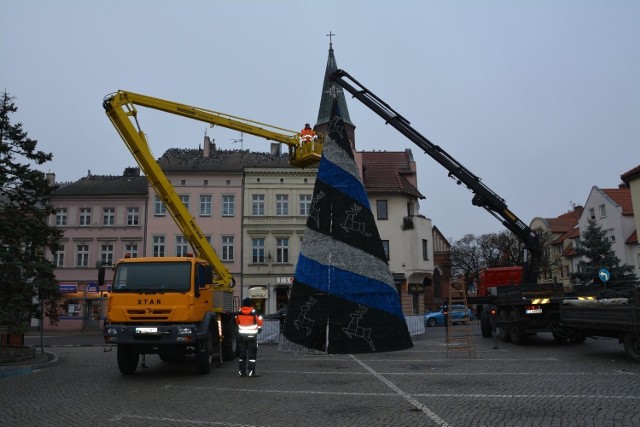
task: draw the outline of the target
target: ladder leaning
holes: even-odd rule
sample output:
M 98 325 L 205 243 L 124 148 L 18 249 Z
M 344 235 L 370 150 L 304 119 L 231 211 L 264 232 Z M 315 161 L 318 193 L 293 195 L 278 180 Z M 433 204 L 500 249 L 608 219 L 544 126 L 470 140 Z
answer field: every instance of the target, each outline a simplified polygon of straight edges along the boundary
M 446 319 L 446 330 L 447 358 L 450 352 L 467 352 L 470 357 L 475 357 L 475 352 L 471 322 L 469 315 L 469 308 L 467 302 L 466 293 L 463 289 L 459 289 L 450 283 Z

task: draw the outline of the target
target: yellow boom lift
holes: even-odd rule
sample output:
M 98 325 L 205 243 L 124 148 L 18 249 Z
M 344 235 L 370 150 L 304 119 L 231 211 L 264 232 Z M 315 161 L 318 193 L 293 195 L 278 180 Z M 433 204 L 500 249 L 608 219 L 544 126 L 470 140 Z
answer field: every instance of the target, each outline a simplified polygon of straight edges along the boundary
M 234 360 L 235 352 L 233 289 L 235 282 L 225 265 L 220 260 L 151 153 L 146 136 L 139 126 L 137 106 L 153 109 L 236 130 L 285 144 L 289 147 L 289 159 L 291 164 L 298 167 L 314 166 L 321 159 L 323 135 L 310 142 L 303 142 L 300 133 L 219 112 L 125 91 L 119 91 L 106 97 L 103 102 L 104 109 L 151 185 L 162 200 L 181 232 L 194 249 L 197 257 L 150 257 L 121 259 L 116 264 L 104 331 L 105 343 L 117 345 L 119 370 L 124 374 L 134 374 L 141 354 L 159 354 L 163 360 L 177 359 L 189 354 L 195 354 L 196 369 L 200 373 L 209 373 L 215 359 Z

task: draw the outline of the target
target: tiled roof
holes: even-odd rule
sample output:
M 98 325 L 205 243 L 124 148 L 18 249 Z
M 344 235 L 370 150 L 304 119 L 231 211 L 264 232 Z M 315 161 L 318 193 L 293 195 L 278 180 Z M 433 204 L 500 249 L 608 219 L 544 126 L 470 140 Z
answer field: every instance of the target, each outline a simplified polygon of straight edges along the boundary
M 142 176 L 118 176 L 96 175 L 90 175 L 77 181 L 61 185 L 58 189 L 53 192 L 52 196 L 82 196 L 105 195 L 146 195 L 148 192 L 148 187 L 146 177 Z
M 289 163 L 288 155 L 275 155 L 268 153 L 250 152 L 247 150 L 218 150 L 212 149 L 208 158 L 203 156 L 203 151 L 199 149 L 183 149 L 173 148 L 166 151 L 158 161 L 159 164 L 163 171 L 168 172 L 242 172 L 244 168 L 251 167 L 266 167 L 283 168 L 292 167 Z
M 363 178 L 366 190 L 370 193 L 399 193 L 408 194 L 423 199 L 425 198 L 411 182 L 406 177 L 415 174 L 410 165 L 411 161 L 410 156 L 406 151 L 400 152 L 379 152 L 363 151 L 362 156 Z
M 564 249 L 563 254 L 563 256 L 568 257 L 577 255 L 577 253 L 573 246 L 573 243 L 571 243 Z
M 640 165 L 639 165 L 634 168 L 628 171 L 621 175 L 621 178 L 623 182 L 628 185 L 631 178 L 634 178 L 640 175 Z
M 625 242 L 627 244 L 637 244 L 638 242 L 637 234 L 637 230 L 634 230 L 634 231 Z
M 579 236 L 580 235 L 580 231 L 578 226 L 576 223 L 575 227 L 564 233 L 555 239 L 551 244 L 559 244 L 565 240 L 567 239 L 571 239 Z
M 628 188 L 606 189 L 601 190 L 618 205 L 622 208 L 622 215 L 627 216 L 633 216 L 633 207 L 632 203 L 631 190 L 627 187 Z
M 571 230 L 577 226 L 580 217 L 584 209 L 582 206 L 577 206 L 574 210 L 561 215 L 555 218 L 546 218 L 549 225 L 549 230 L 554 233 L 565 233 Z

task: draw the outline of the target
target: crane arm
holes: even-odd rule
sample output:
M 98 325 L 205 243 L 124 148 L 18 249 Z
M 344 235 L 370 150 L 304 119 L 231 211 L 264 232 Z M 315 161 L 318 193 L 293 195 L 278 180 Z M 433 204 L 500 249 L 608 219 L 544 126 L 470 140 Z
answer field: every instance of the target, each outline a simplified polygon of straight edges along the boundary
M 525 247 L 531 254 L 531 260 L 525 260 L 526 283 L 535 283 L 538 277 L 540 252 L 537 234 L 510 210 L 504 200 L 488 187 L 482 183 L 481 179 L 470 171 L 439 146 L 434 144 L 412 127 L 409 121 L 361 84 L 344 70 L 338 70 L 329 75 L 332 80 L 385 120 L 385 123 L 392 126 L 423 150 L 427 154 L 439 163 L 449 172 L 448 176 L 456 180 L 457 184 L 463 184 L 474 193 L 472 204 L 484 208 L 522 241 Z
M 209 243 L 193 217 L 183 203 L 151 152 L 146 136 L 139 126 L 137 106 L 149 108 L 203 122 L 236 130 L 288 145 L 290 150 L 290 163 L 295 166 L 302 167 L 315 165 L 321 159 L 323 136 L 319 134 L 313 142 L 303 143 L 299 133 L 281 128 L 215 111 L 174 102 L 126 91 L 119 91 L 104 98 L 103 106 L 107 115 L 141 168 L 147 179 L 161 199 L 180 230 L 199 256 L 207 261 L 217 275 L 215 285 L 231 288 L 235 284 L 234 280 Z
M 121 90 L 106 97 L 104 102 L 105 110 L 109 107 L 125 109 L 136 121 L 138 129 L 136 105 L 172 114 L 207 123 L 213 126 L 219 126 L 243 132 L 277 142 L 286 144 L 290 150 L 290 162 L 293 166 L 302 167 L 312 166 L 319 162 L 322 152 L 323 135 L 318 135 L 313 144 L 302 144 L 299 132 L 216 111 L 175 102 L 136 93 Z

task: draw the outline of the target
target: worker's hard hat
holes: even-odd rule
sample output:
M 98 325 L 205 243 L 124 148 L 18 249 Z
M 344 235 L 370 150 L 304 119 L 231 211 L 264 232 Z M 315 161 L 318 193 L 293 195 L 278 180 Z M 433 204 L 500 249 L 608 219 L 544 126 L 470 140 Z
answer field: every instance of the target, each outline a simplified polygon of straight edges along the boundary
M 307 123 L 306 122 L 305 127 L 310 127 L 310 125 L 311 124 Z

